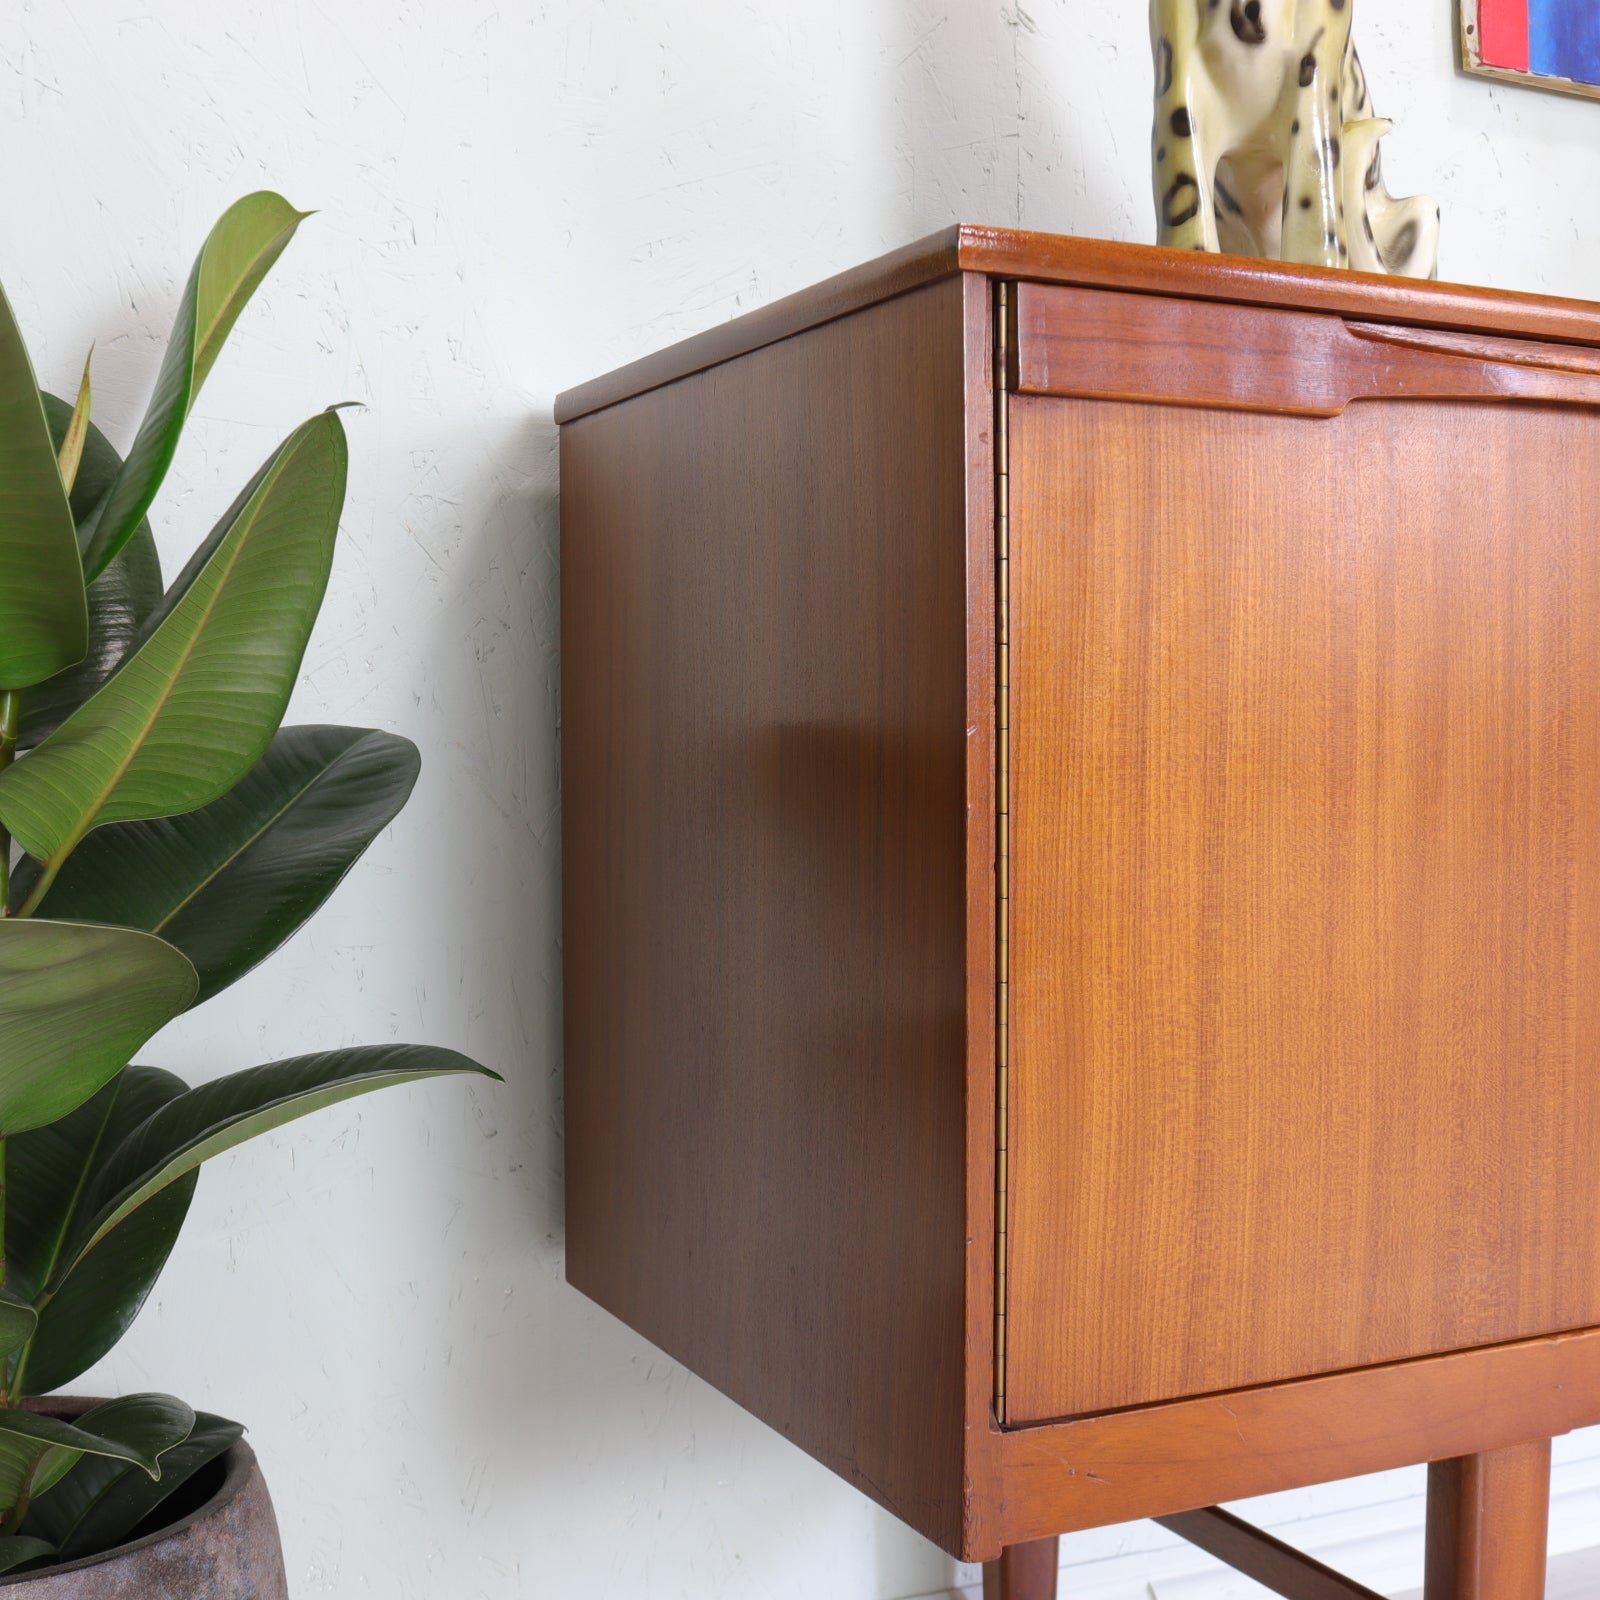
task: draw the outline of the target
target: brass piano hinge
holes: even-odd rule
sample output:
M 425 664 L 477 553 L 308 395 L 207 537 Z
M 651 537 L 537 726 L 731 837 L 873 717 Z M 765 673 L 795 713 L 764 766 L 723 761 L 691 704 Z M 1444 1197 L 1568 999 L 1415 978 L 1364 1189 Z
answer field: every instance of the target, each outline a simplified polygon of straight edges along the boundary
M 994 1381 L 996 1416 L 1002 1424 L 1006 1421 L 1006 1356 L 1008 1169 L 1009 827 L 1009 734 L 1010 730 L 1008 416 L 1008 325 L 1010 285 L 1002 281 L 995 286 L 995 426 L 996 674 L 996 872 L 997 938 L 996 1051 L 997 1073 L 996 1101 L 995 1324 Z

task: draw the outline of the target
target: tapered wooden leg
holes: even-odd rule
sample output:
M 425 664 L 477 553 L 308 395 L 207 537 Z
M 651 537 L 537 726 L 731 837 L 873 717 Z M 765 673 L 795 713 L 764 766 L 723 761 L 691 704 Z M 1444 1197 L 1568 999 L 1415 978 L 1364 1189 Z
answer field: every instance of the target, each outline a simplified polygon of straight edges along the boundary
M 1432 1464 L 1429 1468 L 1425 1600 L 1544 1600 L 1551 1448 L 1545 1440 Z
M 999 1560 L 984 1564 L 983 1600 L 1057 1600 L 1058 1539 L 1052 1537 L 1008 1547 L 1003 1552 Z

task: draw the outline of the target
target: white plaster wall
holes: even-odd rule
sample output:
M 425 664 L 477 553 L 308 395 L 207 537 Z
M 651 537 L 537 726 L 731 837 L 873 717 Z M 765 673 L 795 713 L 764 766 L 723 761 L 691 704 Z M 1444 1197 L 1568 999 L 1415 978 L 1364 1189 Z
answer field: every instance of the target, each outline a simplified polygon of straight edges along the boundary
M 276 1489 L 296 1597 L 893 1600 L 971 1578 L 562 1284 L 555 719 L 556 476 L 551 401 L 558 389 L 958 219 L 1146 240 L 1147 49 L 1141 0 L 471 0 L 6 0 L 0 3 L 0 267 L 48 383 L 67 390 L 93 338 L 101 422 L 123 443 L 139 414 L 192 251 L 228 200 L 264 184 L 319 210 L 244 321 L 202 400 L 157 515 L 163 551 L 174 566 L 279 435 L 328 400 L 359 398 L 344 543 L 294 712 L 405 730 L 425 752 L 418 796 L 305 936 L 149 1052 L 195 1077 L 335 1042 L 410 1037 L 460 1044 L 507 1073 L 505 1089 L 436 1085 L 344 1107 L 214 1165 L 156 1299 L 94 1385 L 169 1387 L 249 1422 Z M 1513 287 L 1600 293 L 1600 106 L 1471 82 L 1453 73 L 1449 0 L 1364 3 L 1357 27 L 1380 107 L 1401 119 L 1387 158 L 1391 184 L 1443 198 L 1446 275 Z M 1415 1513 L 1413 1478 L 1280 1496 L 1267 1515 L 1378 1546 Z M 1063 1554 L 1107 1595 L 1175 1594 L 1146 1529 L 1069 1540 Z M 1576 1439 L 1561 1483 L 1578 1519 L 1600 1529 L 1593 1441 Z

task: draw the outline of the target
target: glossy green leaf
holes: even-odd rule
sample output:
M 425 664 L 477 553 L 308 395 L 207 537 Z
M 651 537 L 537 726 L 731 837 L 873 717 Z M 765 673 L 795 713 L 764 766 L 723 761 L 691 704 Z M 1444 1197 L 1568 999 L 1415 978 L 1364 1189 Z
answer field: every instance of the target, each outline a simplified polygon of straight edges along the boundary
M 261 465 L 238 493 L 232 503 L 172 582 L 168 585 L 147 619 L 135 644 L 136 649 L 159 627 L 186 596 L 225 538 L 229 536 L 247 506 L 276 467 L 282 455 L 294 438 L 292 434 Z M 329 410 L 336 413 L 344 407 L 333 407 Z
M 161 1478 L 153 1481 L 138 1467 L 104 1457 L 83 1457 L 48 1494 L 35 1501 L 23 1526 L 27 1533 L 45 1539 L 63 1562 L 104 1553 L 127 1541 L 154 1512 L 196 1474 L 220 1458 L 243 1433 L 241 1424 L 199 1411 L 189 1437 L 160 1456 Z
M 0 921 L 0 1137 L 7 1137 L 65 1116 L 99 1090 L 161 1026 L 188 1007 L 199 983 L 184 955 L 151 934 L 121 928 L 13 918 Z
M 184 421 L 239 314 L 308 213 L 298 212 L 278 195 L 265 191 L 248 195 L 229 208 L 212 229 L 191 272 L 149 406 L 118 477 L 94 518 L 84 569 L 93 577 L 105 568 L 145 516 L 170 465 Z
M 84 1455 L 128 1461 L 159 1482 L 162 1456 L 188 1438 L 196 1417 L 191 1407 L 177 1398 L 161 1393 L 140 1393 L 103 1402 L 76 1419 L 70 1426 L 98 1440 L 102 1448 L 86 1449 L 74 1442 L 62 1439 L 51 1441 L 35 1472 L 29 1493 L 39 1496 L 59 1482 Z
M 111 565 L 88 587 L 89 645 L 82 661 L 30 689 L 23 698 L 19 746 L 25 750 L 39 743 L 95 691 L 125 657 L 162 598 L 161 568 L 150 524 L 143 521 Z M 120 468 L 121 459 L 95 424 L 89 423 L 70 502 L 80 533 Z M 43 398 L 54 447 L 60 449 L 72 416 L 72 408 L 61 398 L 46 393 Z
M 8 1357 L 22 1346 L 33 1336 L 38 1320 L 37 1313 L 29 1302 L 8 1290 L 0 1290 L 0 1358 Z
M 96 1178 L 89 1203 L 94 1212 L 67 1249 L 62 1273 L 144 1202 L 212 1156 L 316 1110 L 380 1088 L 439 1076 L 472 1073 L 499 1080 L 497 1075 L 455 1051 L 417 1044 L 342 1048 L 244 1070 L 188 1091 L 154 1113 L 112 1152 Z
M 86 440 L 92 404 L 91 368 L 92 348 L 90 355 L 86 360 L 76 401 L 68 420 L 68 425 L 62 438 L 56 446 L 59 471 L 64 488 L 70 498 L 80 466 Z
M 23 1570 L 32 1565 L 54 1558 L 57 1553 L 53 1545 L 37 1537 L 18 1534 L 8 1536 L 0 1534 L 0 1574 Z
M 189 957 L 200 977 L 199 1001 L 210 997 L 273 952 L 313 914 L 408 799 L 419 769 L 417 750 L 404 738 L 372 730 L 313 726 L 281 729 L 256 767 L 226 795 L 197 811 L 171 818 L 116 824 L 95 830 L 71 856 L 39 908 L 41 914 L 64 919 L 106 922 L 155 932 Z
M 30 359 L 6 297 L 0 291 L 0 690 L 32 686 L 79 661 L 88 645 L 88 625 L 83 574 L 74 524 Z
M 153 1479 L 160 1478 L 160 1456 L 188 1438 L 196 1420 L 193 1410 L 180 1400 L 161 1394 L 139 1394 L 111 1400 L 87 1412 L 73 1424 L 32 1411 L 0 1408 L 0 1506 L 8 1515 L 24 1496 L 44 1495 L 85 1455 L 108 1457 L 138 1466 Z
M 323 412 L 292 434 L 182 599 L 106 684 L 46 740 L 0 776 L 0 818 L 29 853 L 56 865 L 89 829 L 102 823 L 170 815 L 199 808 L 234 786 L 263 754 L 282 717 L 326 584 L 345 486 L 346 446 L 338 416 Z
M 135 1064 L 122 1071 L 77 1109 L 50 1124 L 16 1136 L 7 1144 L 6 1285 L 12 1292 L 31 1302 L 52 1279 L 69 1236 L 76 1230 L 93 1176 L 110 1152 L 149 1116 L 187 1091 L 187 1085 L 171 1071 Z
M 127 1331 L 159 1279 L 184 1224 L 199 1176 L 197 1171 L 185 1175 L 128 1216 L 98 1247 L 85 1254 L 40 1312 L 37 1330 L 17 1375 L 16 1397 L 63 1390 L 113 1349 Z
M 78 472 L 69 493 L 69 504 L 78 532 L 80 550 L 89 536 L 86 526 L 122 468 L 122 458 L 92 418 L 86 426 Z M 41 396 L 53 448 L 59 452 L 63 447 L 74 416 L 74 405 L 64 398 L 44 391 Z M 149 532 L 150 525 L 147 519 L 141 526 L 141 531 Z
M 6 1282 L 18 1296 L 31 1302 L 56 1275 L 63 1250 L 85 1219 L 85 1202 L 98 1164 L 150 1115 L 187 1090 L 183 1081 L 170 1072 L 137 1064 L 122 1071 L 86 1103 L 62 1119 L 12 1138 L 7 1147 Z M 108 1352 L 131 1324 L 161 1272 L 185 1220 L 198 1175 L 192 1172 L 133 1213 L 101 1246 L 88 1253 L 41 1308 L 37 1330 L 14 1365 L 7 1385 L 14 1395 L 50 1392 L 67 1385 Z

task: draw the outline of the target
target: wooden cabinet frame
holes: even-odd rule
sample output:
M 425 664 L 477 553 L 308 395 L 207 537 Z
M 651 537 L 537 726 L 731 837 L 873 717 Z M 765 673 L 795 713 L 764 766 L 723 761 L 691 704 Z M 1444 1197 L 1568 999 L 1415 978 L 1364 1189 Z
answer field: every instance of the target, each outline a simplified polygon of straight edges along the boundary
M 1293 1595 L 1359 1592 L 1210 1508 L 1215 1503 L 1421 1461 L 1435 1462 L 1429 1538 L 1430 1597 L 1532 1597 L 1549 1436 L 1600 1420 L 1600 1326 L 1578 1326 L 1023 1426 L 1007 1425 L 1008 1097 L 1008 403 L 1036 395 L 1328 419 L 1369 398 L 1530 407 L 1586 417 L 1600 401 L 1600 309 L 1584 304 L 1046 236 L 961 227 L 563 395 L 563 696 L 569 1279 L 954 1555 L 991 1562 L 998 1593 L 1045 1593 L 1036 1543 L 1075 1529 L 1155 1516 Z M 1600 453 L 1572 469 L 1600 482 Z

